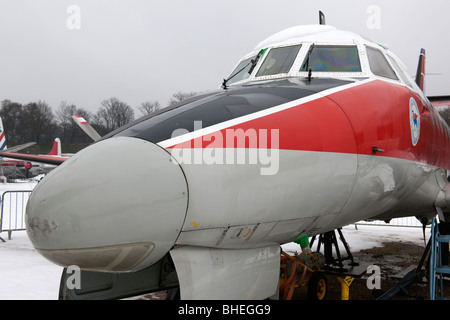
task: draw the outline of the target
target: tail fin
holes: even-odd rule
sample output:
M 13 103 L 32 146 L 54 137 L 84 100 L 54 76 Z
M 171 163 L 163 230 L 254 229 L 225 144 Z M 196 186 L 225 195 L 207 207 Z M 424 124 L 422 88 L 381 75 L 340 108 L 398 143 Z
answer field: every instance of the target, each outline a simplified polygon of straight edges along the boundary
M 0 151 L 8 150 L 7 149 L 5 133 L 1 117 L 0 119 Z
M 416 75 L 416 80 L 415 78 L 416 83 L 420 88 L 423 92 L 424 91 L 424 87 L 425 69 L 425 49 L 422 48 L 420 52 L 419 60 Z
M 61 143 L 59 138 L 56 138 L 54 141 L 52 149 L 47 155 L 56 156 L 61 156 Z
M 93 142 L 95 142 L 101 139 L 101 137 L 98 133 L 82 116 L 78 115 L 73 115 L 72 117 L 73 119 L 80 128 L 90 137 L 95 141 Z

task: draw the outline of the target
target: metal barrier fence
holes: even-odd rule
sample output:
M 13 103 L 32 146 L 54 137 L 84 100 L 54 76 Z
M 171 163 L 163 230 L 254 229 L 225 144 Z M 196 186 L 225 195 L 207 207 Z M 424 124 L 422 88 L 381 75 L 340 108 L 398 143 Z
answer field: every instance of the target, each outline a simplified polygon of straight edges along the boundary
M 399 227 L 418 227 L 422 228 L 422 223 L 415 217 L 405 217 L 403 218 L 397 218 L 393 219 L 388 223 L 385 222 L 380 220 L 366 221 L 361 221 L 354 223 L 356 229 L 358 225 L 384 226 Z
M 25 223 L 25 210 L 28 199 L 32 191 L 30 190 L 16 190 L 14 191 L 6 191 L 2 193 L 1 200 L 0 223 L 0 233 L 6 231 L 8 232 L 8 238 L 10 241 L 11 237 L 12 231 L 26 230 Z M 0 237 L 0 241 L 5 241 L 5 240 Z

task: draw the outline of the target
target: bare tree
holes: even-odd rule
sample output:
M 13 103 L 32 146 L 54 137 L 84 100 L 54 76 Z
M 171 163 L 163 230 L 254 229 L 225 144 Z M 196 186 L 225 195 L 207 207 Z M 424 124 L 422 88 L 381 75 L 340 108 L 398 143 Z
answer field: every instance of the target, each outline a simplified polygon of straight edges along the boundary
M 94 119 L 94 123 L 98 126 L 101 127 L 103 132 L 98 132 L 102 135 L 110 132 L 126 124 L 134 119 L 134 110 L 128 105 L 124 102 L 120 101 L 117 97 L 113 97 L 106 100 L 101 101 L 101 106 L 96 115 Z
M 1 103 L 0 115 L 4 128 L 7 144 L 13 143 L 17 143 L 21 142 L 21 133 L 20 128 L 18 124 L 18 120 L 23 108 L 22 104 L 10 101 L 11 100 L 3 100 Z
M 169 101 L 169 105 L 171 105 L 194 96 L 198 93 L 194 92 L 186 92 L 178 91 L 172 95 L 172 97 Z
M 157 111 L 162 108 L 159 102 L 159 101 L 154 100 L 156 101 L 146 101 L 141 104 L 142 105 L 138 107 L 138 110 L 144 115 L 146 115 Z
M 33 141 L 37 143 L 48 142 L 52 141 L 55 138 L 57 127 L 51 107 L 44 101 L 39 101 L 35 102 L 31 102 L 23 106 L 23 107 L 18 120 L 19 126 L 24 133 L 23 137 L 25 141 Z

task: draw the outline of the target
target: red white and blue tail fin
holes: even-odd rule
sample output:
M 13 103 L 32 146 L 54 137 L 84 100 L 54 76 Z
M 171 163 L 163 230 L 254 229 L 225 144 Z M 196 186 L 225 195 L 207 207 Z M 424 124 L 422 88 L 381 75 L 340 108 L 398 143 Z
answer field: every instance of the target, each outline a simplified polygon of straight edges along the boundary
M 424 87 L 425 71 L 425 49 L 422 48 L 420 52 L 419 60 L 416 75 L 416 80 L 415 78 L 416 83 L 420 88 L 423 92 L 424 91 Z
M 5 132 L 1 118 L 0 119 L 0 151 L 4 151 L 7 150 L 6 140 L 5 133 Z

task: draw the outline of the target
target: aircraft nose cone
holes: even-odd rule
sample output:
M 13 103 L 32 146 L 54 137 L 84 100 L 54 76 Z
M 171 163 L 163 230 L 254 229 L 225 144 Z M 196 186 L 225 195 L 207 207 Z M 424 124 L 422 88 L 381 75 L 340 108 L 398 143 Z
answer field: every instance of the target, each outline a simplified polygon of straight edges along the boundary
M 76 265 L 82 269 L 102 271 L 120 271 L 139 270 L 147 267 L 158 261 L 171 249 L 181 230 L 186 214 L 188 199 L 187 183 L 179 165 L 172 162 L 170 154 L 155 144 L 135 138 L 119 137 L 100 141 L 82 150 L 53 171 L 36 186 L 27 204 L 26 215 L 27 233 L 35 248 L 45 257 L 55 263 L 63 266 Z

